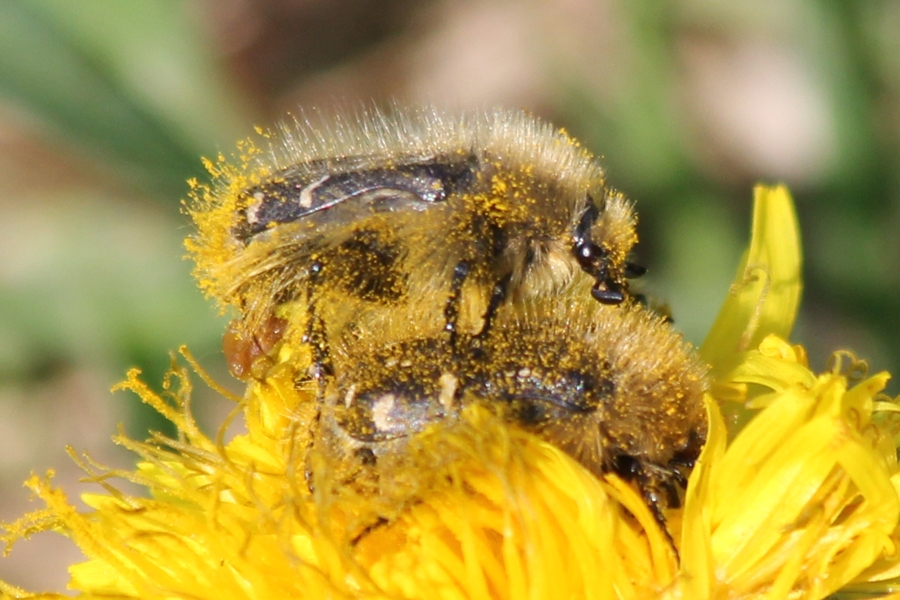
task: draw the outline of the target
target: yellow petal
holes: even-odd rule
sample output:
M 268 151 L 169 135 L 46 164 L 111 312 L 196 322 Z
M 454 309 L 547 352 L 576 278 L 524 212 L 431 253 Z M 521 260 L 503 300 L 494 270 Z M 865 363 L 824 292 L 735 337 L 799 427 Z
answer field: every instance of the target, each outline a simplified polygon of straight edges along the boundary
M 896 469 L 895 449 L 888 432 L 872 423 L 873 398 L 882 390 L 887 377 L 880 373 L 848 390 L 845 377 L 834 372 L 822 374 L 808 386 L 776 384 L 780 390 L 758 399 L 762 409 L 725 449 L 722 419 L 710 410 L 710 439 L 689 481 L 683 521 L 681 569 L 676 589 L 685 592 L 683 597 L 713 597 L 822 598 L 853 583 L 870 582 L 875 578 L 896 576 L 899 557 L 895 540 L 900 513 L 900 496 L 892 474 Z
M 477 428 L 441 432 L 437 444 L 456 443 L 458 449 L 471 448 L 453 460 L 461 478 L 455 485 L 441 486 L 426 494 L 394 523 L 365 537 L 359 546 L 359 559 L 384 593 L 419 598 L 593 598 L 602 599 L 655 597 L 673 580 L 677 567 L 670 546 L 638 492 L 614 476 L 599 480 L 558 449 L 516 430 L 489 437 L 482 422 Z
M 713 559 L 711 535 L 711 506 L 709 500 L 710 481 L 716 464 L 721 461 L 726 449 L 726 427 L 716 401 L 706 395 L 706 405 L 709 424 L 706 443 L 691 473 L 686 491 L 682 522 L 680 582 L 685 598 L 710 598 L 715 584 L 717 566 Z
M 788 340 L 798 308 L 802 285 L 801 274 L 801 254 L 799 229 L 790 194 L 784 186 L 772 188 L 757 186 L 754 192 L 754 211 L 750 245 L 741 262 L 735 280 L 714 324 L 700 350 L 701 356 L 711 365 L 714 378 L 719 381 L 725 380 L 724 375 L 739 362 L 741 354 L 757 347 L 767 335 L 774 334 Z

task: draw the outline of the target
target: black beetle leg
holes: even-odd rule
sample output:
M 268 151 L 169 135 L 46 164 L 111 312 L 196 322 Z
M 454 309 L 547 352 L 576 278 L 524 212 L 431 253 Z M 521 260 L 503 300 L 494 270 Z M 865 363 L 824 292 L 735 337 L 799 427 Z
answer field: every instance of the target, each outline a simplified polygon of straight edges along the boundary
M 323 400 L 325 393 L 325 376 L 333 371 L 330 362 L 327 343 L 327 334 L 324 323 L 318 313 L 316 305 L 316 288 L 321 280 L 321 276 L 324 266 L 320 260 L 314 260 L 309 270 L 307 299 L 309 303 L 309 314 L 307 328 L 302 341 L 310 345 L 312 353 L 311 377 L 316 381 L 318 389 L 318 399 Z
M 462 287 L 469 273 L 469 265 L 467 261 L 460 261 L 454 269 L 453 277 L 451 281 L 450 292 L 444 311 L 445 321 L 444 329 L 449 335 L 449 339 L 451 347 L 455 348 L 458 335 L 458 322 L 462 297 Z
M 626 262 L 624 266 L 624 277 L 628 279 L 638 278 L 646 274 L 647 270 L 646 268 L 642 266 L 632 262 Z
M 481 339 L 486 338 L 489 333 L 496 315 L 497 311 L 507 296 L 512 274 L 507 274 L 494 285 L 488 305 L 483 317 L 483 324 L 481 329 L 476 336 Z

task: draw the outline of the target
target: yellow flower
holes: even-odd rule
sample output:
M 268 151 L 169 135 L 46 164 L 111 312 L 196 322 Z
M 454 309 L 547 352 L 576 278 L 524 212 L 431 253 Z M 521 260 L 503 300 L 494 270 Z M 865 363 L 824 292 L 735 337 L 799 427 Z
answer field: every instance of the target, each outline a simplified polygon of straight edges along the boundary
M 809 370 L 803 349 L 787 343 L 800 295 L 800 250 L 791 200 L 784 188 L 757 188 L 752 241 L 722 312 L 701 351 L 714 373 L 707 443 L 689 479 L 683 509 L 670 510 L 666 518 L 677 552 L 637 492 L 612 473 L 599 480 L 558 449 L 505 424 L 484 408 L 469 407 L 458 425 L 425 431 L 411 441 L 409 471 L 418 486 L 412 496 L 374 498 L 350 489 L 336 495 L 311 490 L 305 479 L 308 424 L 315 414 L 314 393 L 297 388 L 287 370 L 250 385 L 244 398 L 235 398 L 248 430 L 228 443 L 205 436 L 191 419 L 189 371 L 175 366 L 162 395 L 151 391 L 133 371 L 123 385 L 178 425 L 179 439 L 156 437 L 144 443 L 116 438 L 142 458 L 134 472 L 106 471 L 85 460 L 81 465 L 106 491 L 84 498 L 95 511 L 78 514 L 47 478 L 33 477 L 28 484 L 48 506 L 6 526 L 8 543 L 37 531 L 56 529 L 71 537 L 90 559 L 71 568 L 71 586 L 85 597 L 148 598 L 758 598 L 822 598 L 836 592 L 894 592 L 900 585 L 900 470 L 897 465 L 897 404 L 879 395 L 888 377 L 884 372 L 867 378 L 860 362 L 838 352 L 831 369 L 817 376 Z M 131 496 L 114 488 L 110 476 L 123 477 L 149 490 L 149 497 Z M 25 592 L 4 586 L 7 595 L 26 598 Z M 206 377 L 184 351 L 194 370 Z

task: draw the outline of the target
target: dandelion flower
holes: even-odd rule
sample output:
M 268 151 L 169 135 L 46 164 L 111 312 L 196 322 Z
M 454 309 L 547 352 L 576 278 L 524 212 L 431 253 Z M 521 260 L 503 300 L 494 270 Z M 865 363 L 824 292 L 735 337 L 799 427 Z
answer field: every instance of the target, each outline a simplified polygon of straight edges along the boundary
M 227 442 L 207 437 L 196 427 L 190 412 L 191 379 L 187 368 L 175 365 L 162 393 L 153 392 L 133 371 L 119 388 L 131 390 L 178 426 L 176 440 L 157 435 L 145 442 L 115 438 L 141 457 L 134 472 L 109 471 L 81 458 L 82 467 L 104 490 L 83 498 L 93 510 L 79 514 L 47 477 L 32 477 L 27 484 L 47 506 L 5 526 L 7 544 L 38 531 L 54 529 L 72 538 L 90 559 L 71 567 L 70 587 L 86 597 L 145 598 L 758 598 L 823 598 L 836 592 L 889 593 L 900 585 L 900 554 L 897 550 L 900 492 L 897 458 L 897 404 L 881 394 L 889 375 L 866 375 L 863 365 L 845 353 L 836 353 L 831 368 L 820 374 L 810 371 L 802 348 L 787 343 L 800 295 L 800 249 L 792 204 L 785 188 L 757 188 L 752 241 L 722 311 L 700 352 L 713 372 L 712 393 L 706 397 L 709 425 L 707 444 L 689 478 L 683 508 L 668 510 L 665 533 L 636 490 L 612 473 L 599 479 L 555 447 L 508 425 L 483 408 L 471 405 L 454 426 L 427 429 L 410 442 L 411 467 L 421 480 L 416 496 L 392 506 L 352 490 L 337 495 L 309 489 L 305 454 L 316 395 L 295 386 L 289 370 L 273 369 L 269 378 L 251 383 L 235 409 L 245 418 L 247 432 Z M 147 498 L 127 494 L 114 487 L 115 476 L 129 480 L 148 490 Z M 7 585 L 1 589 L 12 598 L 30 596 Z M 192 369 L 206 377 L 185 351 Z

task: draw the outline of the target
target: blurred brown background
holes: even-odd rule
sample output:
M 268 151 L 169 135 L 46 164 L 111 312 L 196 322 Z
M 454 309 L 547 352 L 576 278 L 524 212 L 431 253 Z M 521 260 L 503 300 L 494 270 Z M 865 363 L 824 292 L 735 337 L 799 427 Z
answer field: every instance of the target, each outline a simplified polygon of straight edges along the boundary
M 0 520 L 11 520 L 30 508 L 21 482 L 31 470 L 58 469 L 57 481 L 76 496 L 78 475 L 62 450 L 67 443 L 111 465 L 128 466 L 132 457 L 116 453 L 108 439 L 120 421 L 132 435 L 164 426 L 128 395 L 107 392 L 130 365 L 143 367 L 151 384 L 161 380 L 171 350 L 186 342 L 206 366 L 226 380 L 217 342 L 225 323 L 194 288 L 181 244 L 190 227 L 178 208 L 189 177 L 203 175 L 198 157 L 228 150 L 255 125 L 269 126 L 297 107 L 352 106 L 362 103 L 434 103 L 451 108 L 520 107 L 554 120 L 603 157 L 612 183 L 636 201 L 641 218 L 638 260 L 650 268 L 645 288 L 670 302 L 677 324 L 693 342 L 701 342 L 731 279 L 747 238 L 753 183 L 787 182 L 796 197 L 804 237 L 806 291 L 795 339 L 808 345 L 814 369 L 837 347 L 853 349 L 876 369 L 900 373 L 900 3 L 894 1 L 550 0 L 142 0 L 4 0 L 0 13 Z M 61 589 L 77 552 L 57 537 L 42 535 L 0 562 L 0 578 L 30 588 Z M 198 398 L 198 411 L 211 428 L 228 405 L 209 396 Z

